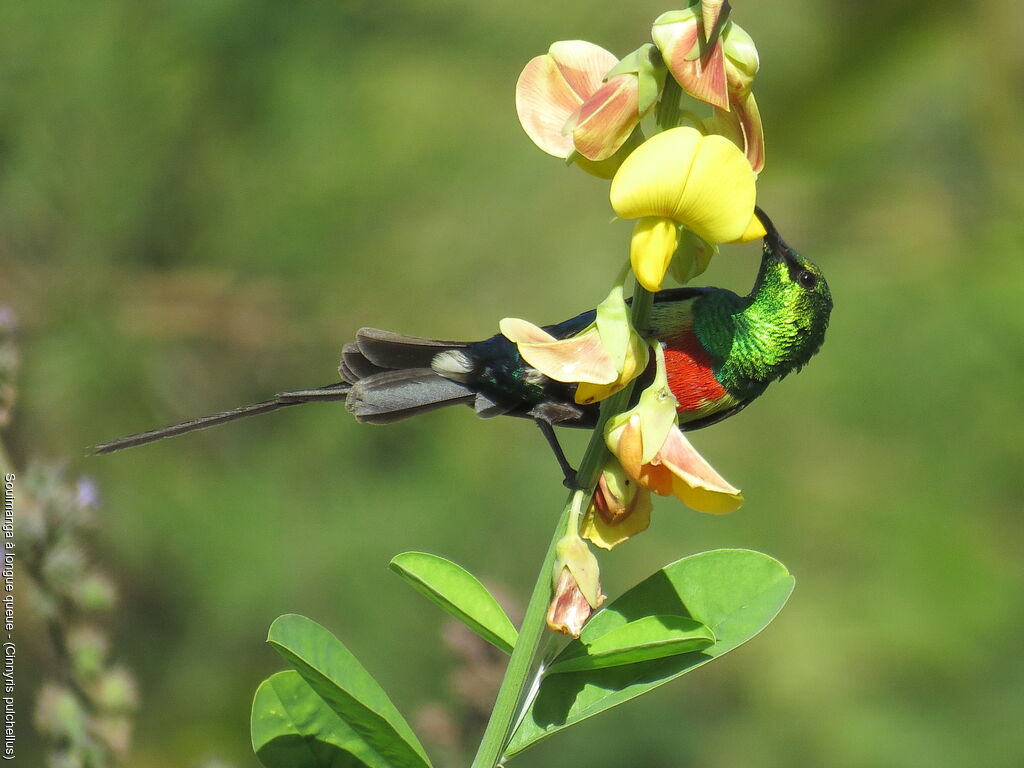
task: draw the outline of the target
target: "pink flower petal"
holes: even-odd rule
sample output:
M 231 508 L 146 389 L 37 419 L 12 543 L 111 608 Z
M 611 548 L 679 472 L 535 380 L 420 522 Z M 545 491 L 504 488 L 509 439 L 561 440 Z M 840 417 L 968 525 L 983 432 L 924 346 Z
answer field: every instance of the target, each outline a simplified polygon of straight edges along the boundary
M 499 325 L 502 334 L 516 343 L 519 353 L 527 363 L 550 378 L 566 383 L 583 382 L 594 384 L 610 384 L 618 379 L 619 373 L 615 364 L 602 342 L 597 328 L 593 327 L 581 335 L 558 341 L 542 329 L 526 321 L 513 318 L 504 318 Z
M 536 57 L 527 63 L 516 85 L 516 107 L 521 124 L 532 141 L 544 151 L 557 157 L 567 157 L 573 150 L 573 141 L 564 128 L 567 120 L 600 85 L 604 76 L 617 62 L 615 56 L 599 46 L 583 41 L 561 41 L 552 45 L 548 54 Z
M 693 447 L 677 427 L 669 435 L 658 456 L 660 463 L 671 471 L 678 480 L 673 482 L 673 492 L 692 508 L 702 512 L 718 514 L 734 511 L 742 505 L 743 498 L 741 492 L 726 481 Z
M 550 46 L 549 55 L 553 58 L 569 87 L 583 99 L 591 95 L 601 84 L 605 76 L 619 62 L 616 56 L 600 46 L 585 41 L 576 40 L 572 41 L 559 41 Z
M 763 128 L 760 114 L 756 101 L 752 92 L 748 92 L 745 97 L 738 102 L 733 104 L 733 110 L 736 114 L 743 132 L 745 144 L 744 150 L 754 172 L 758 173 L 763 169 L 765 162 L 765 149 Z
M 515 343 L 550 343 L 557 342 L 556 338 L 541 328 L 527 321 L 517 318 L 504 318 L 499 323 L 499 329 L 504 336 Z
M 695 98 L 725 110 L 729 110 L 724 54 L 720 35 L 709 51 L 701 51 L 702 55 L 691 56 L 699 42 L 702 31 L 697 18 L 687 21 L 680 21 L 668 24 L 655 25 L 652 31 L 654 39 L 662 53 L 670 71 L 683 90 Z
M 586 158 L 597 161 L 611 157 L 625 142 L 641 118 L 639 111 L 639 88 L 636 74 L 623 74 L 612 77 L 582 104 L 576 116 L 572 134 L 576 150 Z
M 710 40 L 724 10 L 728 10 L 728 4 L 726 0 L 701 0 L 701 13 L 703 21 L 704 40 Z

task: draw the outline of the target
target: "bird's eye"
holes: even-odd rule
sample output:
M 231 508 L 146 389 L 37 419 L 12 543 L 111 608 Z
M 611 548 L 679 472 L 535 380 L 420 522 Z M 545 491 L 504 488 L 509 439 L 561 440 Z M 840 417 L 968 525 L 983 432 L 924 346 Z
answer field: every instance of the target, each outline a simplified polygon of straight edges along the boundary
M 808 290 L 813 290 L 816 286 L 818 282 L 817 276 L 808 270 L 802 270 L 797 277 L 799 284 L 804 288 Z

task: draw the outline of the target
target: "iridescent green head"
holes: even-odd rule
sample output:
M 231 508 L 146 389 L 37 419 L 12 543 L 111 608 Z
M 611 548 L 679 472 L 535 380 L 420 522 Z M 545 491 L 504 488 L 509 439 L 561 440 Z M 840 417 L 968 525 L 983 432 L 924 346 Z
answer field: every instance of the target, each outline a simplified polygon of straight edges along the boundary
M 754 288 L 748 298 L 750 302 L 738 324 L 740 333 L 747 336 L 746 342 L 751 348 L 751 369 L 752 379 L 766 381 L 781 377 L 793 370 L 799 370 L 818 350 L 823 342 L 833 304 L 830 292 L 824 277 L 817 266 L 791 249 L 783 240 L 767 215 L 758 207 L 756 214 L 766 229 L 761 266 Z

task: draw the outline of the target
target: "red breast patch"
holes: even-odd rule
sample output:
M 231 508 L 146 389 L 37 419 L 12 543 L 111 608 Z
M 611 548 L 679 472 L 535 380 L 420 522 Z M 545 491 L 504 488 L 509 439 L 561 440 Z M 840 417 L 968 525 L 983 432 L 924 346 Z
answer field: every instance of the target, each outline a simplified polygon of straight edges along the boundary
M 677 411 L 681 413 L 695 411 L 715 402 L 728 394 L 715 377 L 712 369 L 713 361 L 711 357 L 702 347 L 695 333 L 688 329 L 666 339 L 664 353 L 669 386 L 678 402 Z

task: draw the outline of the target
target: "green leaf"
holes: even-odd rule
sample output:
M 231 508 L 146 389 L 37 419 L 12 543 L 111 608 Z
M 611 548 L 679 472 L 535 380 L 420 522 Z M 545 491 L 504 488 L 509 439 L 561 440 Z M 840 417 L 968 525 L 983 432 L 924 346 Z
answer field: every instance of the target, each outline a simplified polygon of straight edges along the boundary
M 710 628 L 717 641 L 703 650 L 620 666 L 550 675 L 545 678 L 505 752 L 513 755 L 561 729 L 634 698 L 732 650 L 760 632 L 783 607 L 793 588 L 794 580 L 783 565 L 767 555 L 747 550 L 734 549 L 705 552 L 676 561 L 644 580 L 592 617 L 583 629 L 579 642 L 587 646 L 614 630 L 649 616 L 666 615 L 688 616 Z
M 442 557 L 422 552 L 406 552 L 395 557 L 388 565 L 391 569 L 442 609 L 460 621 L 486 640 L 504 652 L 511 653 L 518 636 L 515 627 L 492 595 L 474 576 L 460 566 Z
M 251 740 L 257 758 L 267 768 L 388 768 L 388 764 L 314 692 L 297 672 L 288 670 L 277 673 L 261 683 L 254 697 L 251 718 Z
M 342 643 L 319 624 L 303 616 L 290 614 L 279 617 L 272 623 L 267 640 L 302 677 L 312 690 L 392 768 L 429 768 L 430 762 L 414 733 L 381 687 Z
M 712 631 L 703 624 L 690 618 L 676 615 L 654 615 L 644 617 L 615 628 L 585 644 L 578 641 L 569 644 L 547 670 L 548 674 L 618 666 L 652 660 L 705 649 L 716 641 Z

